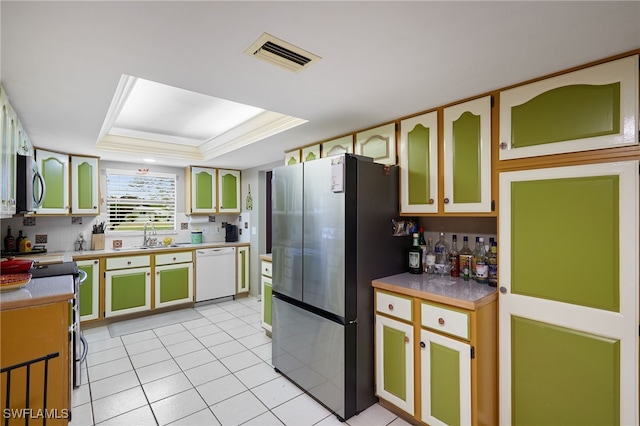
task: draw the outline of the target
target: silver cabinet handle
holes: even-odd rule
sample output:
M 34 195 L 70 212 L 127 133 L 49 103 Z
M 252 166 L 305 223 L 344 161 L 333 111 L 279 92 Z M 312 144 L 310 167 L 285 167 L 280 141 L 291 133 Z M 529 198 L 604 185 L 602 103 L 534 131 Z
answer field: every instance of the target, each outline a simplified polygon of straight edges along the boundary
M 507 288 L 503 286 L 501 286 L 500 289 L 500 293 L 505 294 L 507 293 Z

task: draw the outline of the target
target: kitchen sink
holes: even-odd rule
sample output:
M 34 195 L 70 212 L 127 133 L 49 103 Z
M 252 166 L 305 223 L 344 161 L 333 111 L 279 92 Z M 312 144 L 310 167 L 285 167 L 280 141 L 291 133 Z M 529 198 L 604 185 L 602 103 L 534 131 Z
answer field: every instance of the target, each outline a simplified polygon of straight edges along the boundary
M 128 251 L 151 250 L 160 250 L 170 248 L 181 247 L 185 245 L 183 244 L 172 244 L 167 246 L 163 245 L 153 246 L 136 246 L 119 248 L 115 248 L 112 250 L 117 251 Z

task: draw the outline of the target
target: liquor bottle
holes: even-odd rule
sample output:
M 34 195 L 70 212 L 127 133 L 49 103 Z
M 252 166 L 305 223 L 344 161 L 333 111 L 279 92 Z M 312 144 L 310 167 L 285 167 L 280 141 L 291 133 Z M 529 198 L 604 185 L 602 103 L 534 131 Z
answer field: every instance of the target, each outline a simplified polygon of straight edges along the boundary
M 21 241 L 26 237 L 23 234 L 23 230 L 19 230 L 19 233 L 15 240 L 15 245 L 18 252 L 20 252 L 20 245 Z
M 449 260 L 451 267 L 450 273 L 451 277 L 459 277 L 460 275 L 459 253 L 457 249 L 457 235 L 453 233 L 452 238 L 452 244 L 451 249 L 449 252 Z
M 425 263 L 426 259 L 427 244 L 425 240 L 424 233 L 424 229 L 423 227 L 419 227 L 418 234 L 419 232 L 419 239 L 418 243 L 422 250 L 422 267 L 423 271 L 424 271 L 426 267 Z
M 412 247 L 408 250 L 408 267 L 410 273 L 418 274 L 422 273 L 422 250 L 418 244 L 419 240 L 418 233 L 413 233 L 413 243 Z
M 435 272 L 435 265 L 436 257 L 433 249 L 432 242 L 432 238 L 428 238 L 425 260 L 425 272 L 430 274 L 434 274 Z
M 469 280 L 471 272 L 471 260 L 473 256 L 473 253 L 469 247 L 468 242 L 468 237 L 464 235 L 463 240 L 463 248 L 460 250 L 459 255 L 460 273 L 464 280 Z
M 436 243 L 434 247 L 435 259 L 435 270 L 441 273 L 445 270 L 449 260 L 449 250 L 447 245 L 444 239 L 445 235 L 442 231 L 439 234 L 439 239 Z
M 476 279 L 476 254 L 478 253 L 480 244 L 480 237 L 476 237 L 475 244 L 472 254 L 471 263 L 471 279 Z
M 488 284 L 488 266 L 486 253 L 484 247 L 484 239 L 479 237 L 479 242 L 478 246 L 477 251 L 474 255 L 475 262 L 476 266 L 476 281 L 480 284 Z
M 498 275 L 497 252 L 497 244 L 494 240 L 491 243 L 491 249 L 490 253 L 487 258 L 488 268 L 488 284 L 493 287 L 497 287 Z
M 7 234 L 4 239 L 4 247 L 5 251 L 9 252 L 13 252 L 17 251 L 16 248 L 15 239 L 12 235 L 10 226 L 8 226 Z

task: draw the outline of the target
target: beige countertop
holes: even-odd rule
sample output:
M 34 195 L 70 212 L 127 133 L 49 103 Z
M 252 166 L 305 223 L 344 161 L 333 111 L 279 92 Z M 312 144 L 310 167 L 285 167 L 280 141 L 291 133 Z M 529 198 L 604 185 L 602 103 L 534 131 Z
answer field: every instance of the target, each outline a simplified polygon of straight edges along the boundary
M 231 243 L 219 242 L 211 242 L 209 243 L 194 244 L 188 243 L 177 243 L 176 246 L 151 248 L 146 249 L 133 247 L 125 247 L 122 249 L 107 248 L 100 250 L 68 251 L 58 252 L 49 252 L 41 254 L 27 255 L 22 255 L 18 257 L 23 259 L 32 258 L 35 262 L 46 263 L 55 263 L 72 261 L 77 260 L 94 259 L 98 257 L 134 255 L 145 254 L 153 254 L 165 252 L 172 252 L 188 250 L 196 250 L 202 248 L 229 247 L 236 247 L 249 246 L 249 242 L 235 242 Z
M 262 260 L 271 262 L 272 260 L 272 254 L 270 253 L 266 254 L 260 254 L 259 258 Z
M 68 275 L 33 279 L 23 287 L 17 289 L 4 291 L 0 292 L 0 311 L 25 307 L 41 305 L 63 301 L 67 301 L 74 298 L 74 281 L 72 276 Z
M 372 282 L 372 287 L 427 300 L 442 303 L 461 308 L 475 310 L 497 299 L 497 289 L 483 284 L 479 284 L 472 280 L 466 281 L 460 278 L 445 277 L 443 281 L 438 276 L 424 273 L 420 274 L 404 273 L 377 279 Z

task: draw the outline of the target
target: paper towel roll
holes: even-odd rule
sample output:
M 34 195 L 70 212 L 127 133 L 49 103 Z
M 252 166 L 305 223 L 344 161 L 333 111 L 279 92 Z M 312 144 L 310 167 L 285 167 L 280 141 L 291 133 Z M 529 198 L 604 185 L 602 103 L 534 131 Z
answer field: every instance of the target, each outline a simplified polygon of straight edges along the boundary
M 191 215 L 189 219 L 189 224 L 205 224 L 209 223 L 209 216 L 197 216 Z

